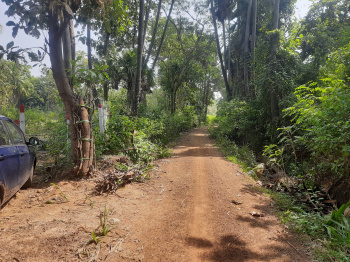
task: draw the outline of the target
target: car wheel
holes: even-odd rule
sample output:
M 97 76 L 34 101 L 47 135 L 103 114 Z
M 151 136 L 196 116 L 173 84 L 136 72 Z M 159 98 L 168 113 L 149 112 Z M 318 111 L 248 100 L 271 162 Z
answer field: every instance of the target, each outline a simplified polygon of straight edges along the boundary
M 33 165 L 30 172 L 30 175 L 28 179 L 24 184 L 22 187 L 22 189 L 26 189 L 32 186 L 33 179 L 34 167 Z

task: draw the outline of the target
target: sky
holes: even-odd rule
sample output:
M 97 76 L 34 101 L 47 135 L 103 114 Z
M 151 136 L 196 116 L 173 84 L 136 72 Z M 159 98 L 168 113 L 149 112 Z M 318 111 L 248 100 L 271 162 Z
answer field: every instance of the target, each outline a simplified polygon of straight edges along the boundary
M 14 41 L 15 46 L 18 46 L 22 48 L 43 47 L 44 45 L 44 37 L 40 37 L 39 39 L 26 35 L 23 30 L 19 30 L 16 38 L 14 39 L 12 36 L 12 28 L 5 25 L 10 20 L 16 20 L 8 17 L 4 14 L 7 9 L 6 3 L 0 2 L 0 25 L 2 25 L 2 28 L 0 32 L 0 44 L 5 48 L 8 42 Z M 296 7 L 295 15 L 298 20 L 302 19 L 306 15 L 308 10 L 312 3 L 312 0 L 297 0 Z M 31 72 L 35 76 L 40 76 L 41 72 L 39 66 L 32 68 Z M 86 47 L 81 43 L 77 40 L 77 50 L 86 51 Z M 43 62 L 46 66 L 50 66 L 49 56 L 47 55 Z M 41 33 L 44 34 L 47 38 L 47 34 L 44 32 Z

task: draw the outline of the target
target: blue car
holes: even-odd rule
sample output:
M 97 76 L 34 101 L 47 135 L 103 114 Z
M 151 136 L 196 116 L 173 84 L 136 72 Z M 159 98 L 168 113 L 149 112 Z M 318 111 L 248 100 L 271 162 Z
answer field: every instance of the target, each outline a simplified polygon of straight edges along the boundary
M 29 142 L 26 142 L 25 135 L 17 125 L 13 121 L 6 117 L 0 115 L 0 208 L 5 203 L 21 188 L 29 188 L 32 184 L 33 174 L 36 163 L 36 158 L 34 145 L 37 145 L 39 141 L 36 137 L 29 138 Z

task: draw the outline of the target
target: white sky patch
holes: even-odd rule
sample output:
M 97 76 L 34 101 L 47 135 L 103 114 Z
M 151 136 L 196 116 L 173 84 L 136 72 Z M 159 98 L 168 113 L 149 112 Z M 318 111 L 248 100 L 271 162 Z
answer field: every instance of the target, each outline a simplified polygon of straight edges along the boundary
M 299 20 L 303 19 L 306 15 L 310 7 L 313 3 L 315 1 L 311 0 L 297 0 L 295 12 L 295 17 Z

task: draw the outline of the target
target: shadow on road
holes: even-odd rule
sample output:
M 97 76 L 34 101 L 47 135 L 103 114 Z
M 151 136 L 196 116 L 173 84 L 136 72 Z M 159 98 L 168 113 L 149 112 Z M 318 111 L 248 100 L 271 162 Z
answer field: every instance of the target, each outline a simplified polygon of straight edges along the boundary
M 257 253 L 249 249 L 246 241 L 242 240 L 241 235 L 243 234 L 231 235 L 223 235 L 218 242 L 212 243 L 208 240 L 200 238 L 191 238 L 186 239 L 187 244 L 194 247 L 206 249 L 207 248 L 212 248 L 212 250 L 208 251 L 201 255 L 200 260 L 221 262 L 244 261 L 269 261 L 279 259 L 282 261 L 289 261 L 290 258 L 293 261 L 307 261 L 302 258 L 297 256 L 291 258 L 286 256 L 287 252 L 281 248 L 280 244 L 284 244 L 286 240 L 282 238 L 268 243 L 262 246 L 261 252 Z

